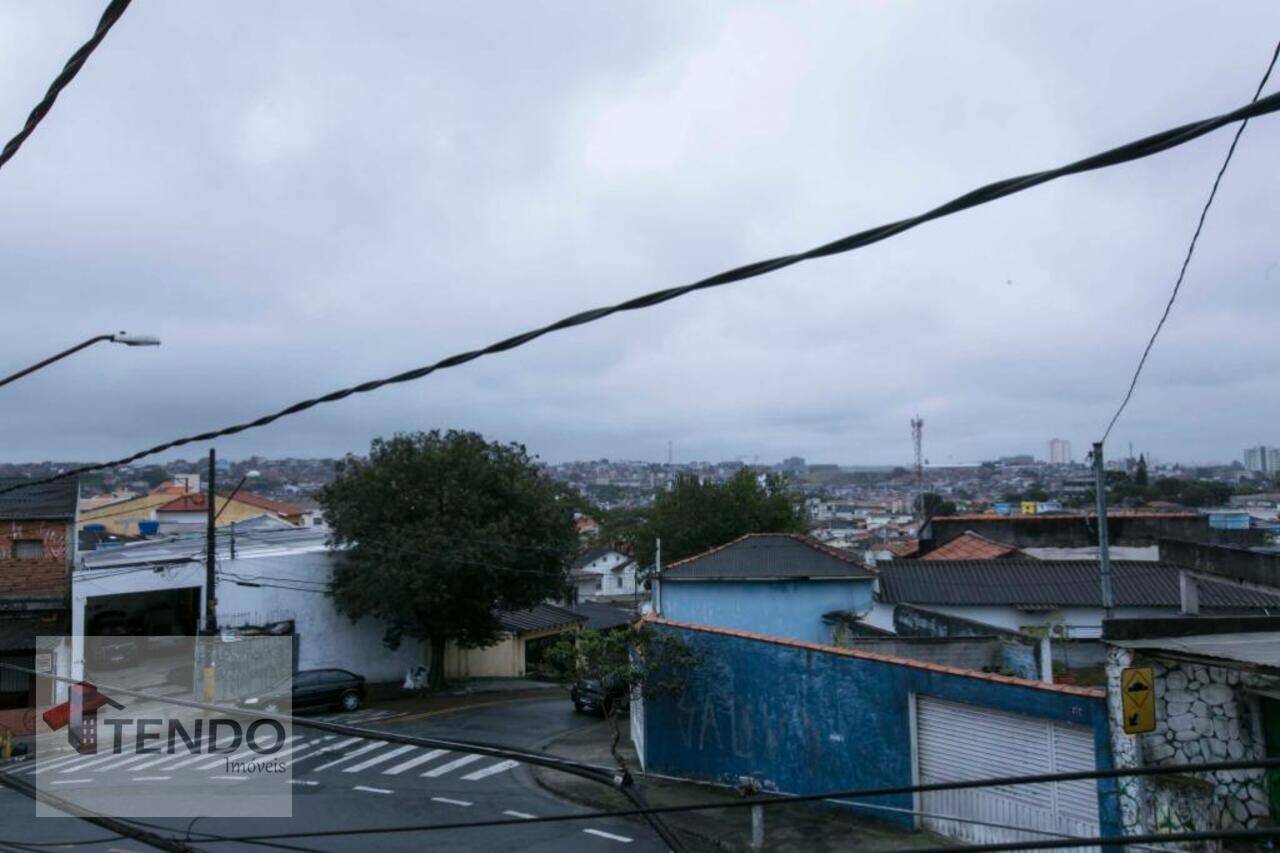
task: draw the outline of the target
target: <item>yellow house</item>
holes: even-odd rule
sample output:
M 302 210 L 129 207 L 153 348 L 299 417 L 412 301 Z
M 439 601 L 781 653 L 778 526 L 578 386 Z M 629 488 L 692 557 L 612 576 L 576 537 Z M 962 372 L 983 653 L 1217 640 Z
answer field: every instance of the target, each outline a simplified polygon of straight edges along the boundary
M 89 525 L 101 525 L 107 532 L 122 535 L 136 536 L 142 534 L 140 523 L 146 522 L 176 524 L 205 524 L 207 517 L 207 499 L 204 493 L 174 493 L 174 487 L 163 487 L 150 494 L 110 503 L 81 511 L 79 521 L 80 530 Z M 218 527 L 266 515 L 279 518 L 293 524 L 301 524 L 304 512 L 302 508 L 254 495 L 242 493 L 231 499 L 220 495 L 215 497 L 215 510 Z
M 445 677 L 449 679 L 491 677 L 523 677 L 538 666 L 546 649 L 555 642 L 558 635 L 587 621 L 587 617 L 563 607 L 543 603 L 529 610 L 502 611 L 498 615 L 504 634 L 494 645 L 480 648 L 464 648 L 451 641 L 447 644 L 445 652 Z

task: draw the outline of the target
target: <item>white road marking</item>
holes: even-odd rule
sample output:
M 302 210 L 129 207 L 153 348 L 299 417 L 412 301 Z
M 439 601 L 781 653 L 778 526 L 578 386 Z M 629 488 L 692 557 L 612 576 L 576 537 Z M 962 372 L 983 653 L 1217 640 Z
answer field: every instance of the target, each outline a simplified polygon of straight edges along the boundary
M 631 838 L 599 830 L 587 828 L 582 831 L 585 833 L 590 834 L 607 839 L 624 843 L 630 843 L 634 840 Z
M 313 758 L 323 754 L 338 750 L 362 741 L 362 737 L 352 737 L 348 739 L 322 748 L 310 754 L 307 758 Z
M 382 794 L 394 794 L 393 790 L 358 785 L 353 787 L 353 790 Z
M 392 767 L 382 771 L 384 775 L 397 775 L 407 770 L 445 755 L 449 754 L 449 750 L 439 749 L 435 749 Z
M 102 764 L 119 758 L 119 754 L 110 753 L 105 755 L 98 754 L 84 757 L 79 761 L 73 761 L 62 765 L 57 772 L 62 773 L 74 772 L 81 769 L 96 765 Z M 40 770 L 48 770 L 51 768 L 45 767 Z
M 142 755 L 134 755 L 126 756 L 123 760 L 119 760 L 101 765 L 97 768 L 99 771 L 119 769 L 134 763 L 146 760 L 153 757 L 147 753 Z
M 172 779 L 172 777 L 165 775 L 163 776 L 146 776 L 132 777 L 131 781 L 135 782 L 156 781 L 164 781 Z
M 207 738 L 203 738 L 200 744 L 207 749 L 202 753 L 197 751 L 194 755 L 187 757 L 183 757 L 171 764 L 165 765 L 161 768 L 167 771 L 188 765 L 207 758 L 212 754 L 212 749 L 218 748 L 216 742 L 212 742 Z
M 505 810 L 502 814 L 509 816 L 524 819 L 535 819 L 537 816 L 530 814 L 512 810 Z
M 314 786 L 318 786 L 319 782 L 311 780 L 291 780 L 291 784 L 295 785 Z
M 421 776 L 427 778 L 436 778 L 466 765 L 482 759 L 484 756 L 476 754 L 468 754 L 431 770 L 424 772 Z
M 378 755 L 343 770 L 343 772 L 352 773 L 363 770 L 405 753 L 415 748 L 413 745 L 405 745 Z
M 466 775 L 461 778 L 465 781 L 476 781 L 511 769 L 518 766 L 519 762 L 514 760 L 505 760 Z
M 85 779 L 55 780 L 49 783 L 53 785 L 68 784 L 80 784 L 93 782 L 93 779 Z
M 202 770 L 213 769 L 219 766 L 225 766 L 226 762 L 251 760 L 255 757 L 265 758 L 264 759 L 275 756 L 260 755 L 251 749 L 247 748 L 231 755 L 225 755 L 205 765 L 201 765 L 195 769 Z M 286 742 L 291 743 L 300 740 L 301 735 L 288 738 Z
M 473 806 L 473 802 L 441 797 L 431 797 L 431 801 L 466 807 Z
M 18 773 L 37 772 L 72 763 L 91 760 L 102 757 L 99 755 L 91 755 L 87 756 L 76 753 L 69 755 L 63 755 L 58 757 L 30 762 L 25 766 L 14 768 L 9 772 Z
M 357 749 L 352 752 L 314 768 L 310 772 L 318 772 L 345 762 L 374 749 L 382 747 L 384 743 L 380 741 L 375 741 Z
M 248 779 L 248 776 L 238 776 L 217 775 L 209 777 L 214 780 L 227 781 L 244 781 Z

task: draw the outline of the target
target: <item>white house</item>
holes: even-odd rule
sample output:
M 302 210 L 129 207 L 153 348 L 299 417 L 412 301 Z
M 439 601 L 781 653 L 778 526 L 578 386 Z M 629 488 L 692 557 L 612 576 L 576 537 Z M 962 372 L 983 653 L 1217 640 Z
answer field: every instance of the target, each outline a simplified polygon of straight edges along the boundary
M 633 558 L 616 550 L 604 547 L 591 549 L 580 556 L 571 567 L 570 577 L 576 591 L 578 601 L 585 601 L 637 594 L 636 562 Z
M 292 527 L 288 529 L 237 530 L 233 544 L 230 530 L 218 530 L 216 592 L 218 627 L 224 630 L 276 624 L 298 636 L 297 669 L 344 668 L 362 675 L 371 683 L 402 681 L 410 668 L 426 664 L 423 643 L 406 637 L 395 651 L 383 645 L 384 624 L 367 617 L 355 623 L 337 612 L 326 590 L 339 554 L 326 549 L 324 529 Z M 125 628 L 129 633 L 194 635 L 199 630 L 205 604 L 204 536 L 200 535 L 167 540 L 147 541 L 83 554 L 72 574 L 72 668 L 78 678 L 83 676 L 84 636 Z

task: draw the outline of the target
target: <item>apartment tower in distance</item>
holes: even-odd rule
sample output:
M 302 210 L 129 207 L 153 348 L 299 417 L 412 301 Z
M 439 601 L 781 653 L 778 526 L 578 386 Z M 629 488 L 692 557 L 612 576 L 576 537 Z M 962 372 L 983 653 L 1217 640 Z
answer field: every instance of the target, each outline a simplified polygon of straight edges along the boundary
M 1058 438 L 1053 438 L 1048 443 L 1048 460 L 1050 464 L 1069 464 L 1072 462 L 1071 441 Z
M 1261 445 L 1255 447 L 1247 448 L 1244 452 L 1244 465 L 1247 470 L 1254 473 L 1271 474 L 1280 472 L 1280 448 Z

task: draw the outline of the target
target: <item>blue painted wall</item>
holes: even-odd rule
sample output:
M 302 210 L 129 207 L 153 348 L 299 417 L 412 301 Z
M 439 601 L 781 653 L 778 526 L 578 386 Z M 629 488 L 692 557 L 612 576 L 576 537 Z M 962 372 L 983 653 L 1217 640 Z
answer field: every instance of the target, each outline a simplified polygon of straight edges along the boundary
M 740 776 L 755 776 L 767 788 L 796 794 L 855 788 L 909 785 L 913 784 L 909 695 L 915 693 L 1088 726 L 1094 731 L 1098 768 L 1111 767 L 1108 720 L 1104 700 L 751 639 L 666 626 L 707 655 L 689 690 L 679 696 L 644 701 L 646 771 L 735 784 Z M 1120 833 L 1114 780 L 1099 782 L 1102 834 Z M 869 809 L 866 814 L 911 827 L 911 816 Z M 884 805 L 911 809 L 912 797 L 908 794 L 881 798 Z
M 822 614 L 837 610 L 849 610 L 860 614 L 870 609 L 872 602 L 872 578 L 843 580 L 753 581 L 662 581 L 661 586 L 661 616 L 674 621 L 723 627 L 813 642 L 831 643 L 831 628 L 823 623 Z

